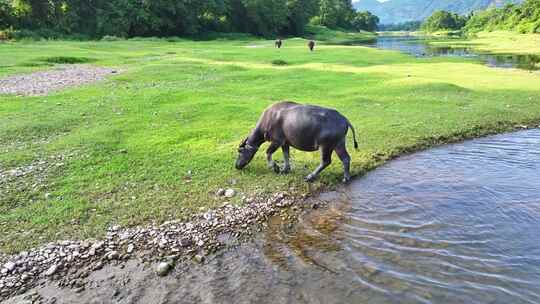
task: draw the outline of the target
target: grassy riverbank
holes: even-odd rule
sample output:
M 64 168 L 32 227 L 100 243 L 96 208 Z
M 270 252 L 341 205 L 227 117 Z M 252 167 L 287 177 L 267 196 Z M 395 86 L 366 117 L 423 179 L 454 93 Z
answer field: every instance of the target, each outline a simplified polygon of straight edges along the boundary
M 484 52 L 508 54 L 540 54 L 540 34 L 519 34 L 514 32 L 502 31 L 496 31 L 494 32 L 481 32 L 476 34 L 469 39 L 465 40 L 437 41 L 432 42 L 433 44 L 444 45 L 462 46 L 471 47 L 480 51 Z
M 393 156 L 437 144 L 511 129 L 515 126 L 540 122 L 540 74 L 523 71 L 491 69 L 483 65 L 454 58 L 417 59 L 399 53 L 352 46 L 319 45 L 314 53 L 307 52 L 306 41 L 301 39 L 285 40 L 283 50 L 274 49 L 272 41 L 242 39 L 238 40 L 188 41 L 149 40 L 106 42 L 61 42 L 3 43 L 0 48 L 0 77 L 50 68 L 51 58 L 78 57 L 80 61 L 119 69 L 120 73 L 103 82 L 37 97 L 0 96 L 0 173 L 22 169 L 29 172 L 8 183 L 0 180 L 0 248 L 6 252 L 28 248 L 49 240 L 100 236 L 110 224 L 135 225 L 187 217 L 198 211 L 224 204 L 213 193 L 219 188 L 233 188 L 239 193 L 232 201 L 239 204 L 243 194 L 272 192 L 278 190 L 307 191 L 303 179 L 319 162 L 319 153 L 292 152 L 293 170 L 290 175 L 277 176 L 268 170 L 261 152 L 244 172 L 239 172 L 232 168 L 237 146 L 255 124 L 262 110 L 274 102 L 285 99 L 337 108 L 350 119 L 360 135 L 360 151 L 352 153 L 354 174 L 361 174 Z M 331 167 L 323 173 L 315 188 L 331 187 L 340 181 L 342 169 L 336 158 Z M 274 65 L 275 60 L 285 61 L 285 65 Z

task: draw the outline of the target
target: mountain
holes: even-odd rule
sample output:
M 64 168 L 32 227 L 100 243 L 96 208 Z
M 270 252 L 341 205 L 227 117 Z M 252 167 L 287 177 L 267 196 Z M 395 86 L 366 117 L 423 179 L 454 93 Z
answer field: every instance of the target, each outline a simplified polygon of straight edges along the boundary
M 363 11 L 367 10 L 376 15 L 380 18 L 381 24 L 399 23 L 407 21 L 411 21 L 422 20 L 430 16 L 434 11 L 441 10 L 445 10 L 461 14 L 467 14 L 472 11 L 480 9 L 484 9 L 493 6 L 501 6 L 508 3 L 522 2 L 519 0 L 391 0 L 384 2 L 380 2 L 376 0 L 359 0 L 353 4 L 357 10 Z

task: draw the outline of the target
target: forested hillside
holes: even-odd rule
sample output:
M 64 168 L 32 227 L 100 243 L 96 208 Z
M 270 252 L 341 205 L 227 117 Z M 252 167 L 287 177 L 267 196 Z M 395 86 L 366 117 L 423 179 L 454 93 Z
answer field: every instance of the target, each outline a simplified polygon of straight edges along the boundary
M 29 31 L 37 35 L 48 37 L 59 35 L 78 35 L 90 37 L 99 37 L 110 35 L 125 37 L 142 36 L 168 36 L 197 35 L 207 32 L 242 32 L 265 36 L 302 34 L 308 22 L 329 27 L 360 30 L 375 30 L 378 20 L 372 15 L 365 12 L 355 12 L 351 0 L 199 0 L 162 0 L 142 1 L 108 0 L 83 1 L 79 0 L 0 0 L 0 30 L 8 28 Z
M 391 24 L 400 23 L 408 21 L 423 20 L 430 16 L 436 11 L 443 10 L 464 15 L 472 11 L 492 7 L 500 7 L 507 3 L 520 2 L 522 0 L 432 0 L 428 1 L 424 0 L 391 0 L 384 2 L 380 2 L 376 0 L 360 0 L 355 3 L 355 8 L 359 10 L 367 10 L 378 16 L 382 24 Z
M 495 8 L 475 13 L 466 24 L 464 28 L 465 32 L 471 33 L 483 31 L 506 30 L 510 30 L 517 31 L 521 33 L 540 33 L 540 0 L 527 0 L 521 5 L 508 5 L 502 8 Z
M 501 8 L 489 8 L 485 10 L 475 12 L 466 16 L 460 15 L 446 11 L 437 11 L 422 24 L 422 29 L 428 32 L 442 31 L 447 30 L 462 30 L 463 33 L 474 33 L 484 31 L 505 30 L 516 31 L 522 33 L 540 33 L 540 0 L 527 0 L 521 4 L 509 4 Z

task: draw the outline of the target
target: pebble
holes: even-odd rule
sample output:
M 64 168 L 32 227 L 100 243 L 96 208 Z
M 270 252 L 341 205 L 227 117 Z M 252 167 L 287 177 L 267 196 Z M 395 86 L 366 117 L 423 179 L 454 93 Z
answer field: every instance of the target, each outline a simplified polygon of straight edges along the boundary
M 170 263 L 166 262 L 162 262 L 158 264 L 156 268 L 156 273 L 160 276 L 165 276 L 169 273 L 172 268 L 172 266 Z
M 203 255 L 199 254 L 195 255 L 194 258 L 195 262 L 199 263 L 200 264 L 204 262 L 205 258 Z
M 119 253 L 116 251 L 112 251 L 110 252 L 106 255 L 107 260 L 108 259 L 111 260 L 115 260 L 119 258 Z
M 216 193 L 217 196 L 224 196 L 225 194 L 225 189 L 220 188 L 220 189 L 217 190 Z
M 80 293 L 84 291 L 86 289 L 84 288 L 86 287 L 82 286 L 77 288 L 73 291 L 76 293 Z
M 5 270 L 6 268 L 8 272 L 11 272 L 15 269 L 16 265 L 15 263 L 11 262 L 7 262 L 4 266 Z
M 193 243 L 189 237 L 185 237 L 180 239 L 179 244 L 182 247 L 188 247 Z
M 227 189 L 225 192 L 225 197 L 230 198 L 234 197 L 236 195 L 236 191 L 233 189 Z
M 58 265 L 54 264 L 55 265 L 50 266 L 46 272 L 43 274 L 46 276 L 50 276 L 54 275 L 57 271 L 58 269 Z

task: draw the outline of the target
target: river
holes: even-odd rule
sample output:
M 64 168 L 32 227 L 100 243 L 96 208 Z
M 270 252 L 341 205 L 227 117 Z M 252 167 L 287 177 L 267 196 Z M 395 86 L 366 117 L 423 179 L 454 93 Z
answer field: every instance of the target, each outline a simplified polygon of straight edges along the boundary
M 431 38 L 427 37 L 409 36 L 387 36 L 381 35 L 373 42 L 368 43 L 363 45 L 380 49 L 394 50 L 409 54 L 416 57 L 421 58 L 438 56 L 461 57 L 468 58 L 472 60 L 478 60 L 491 67 L 506 68 L 517 68 L 527 70 L 540 70 L 540 56 L 531 54 L 490 54 L 479 51 L 469 47 L 453 46 L 439 46 L 427 43 Z

